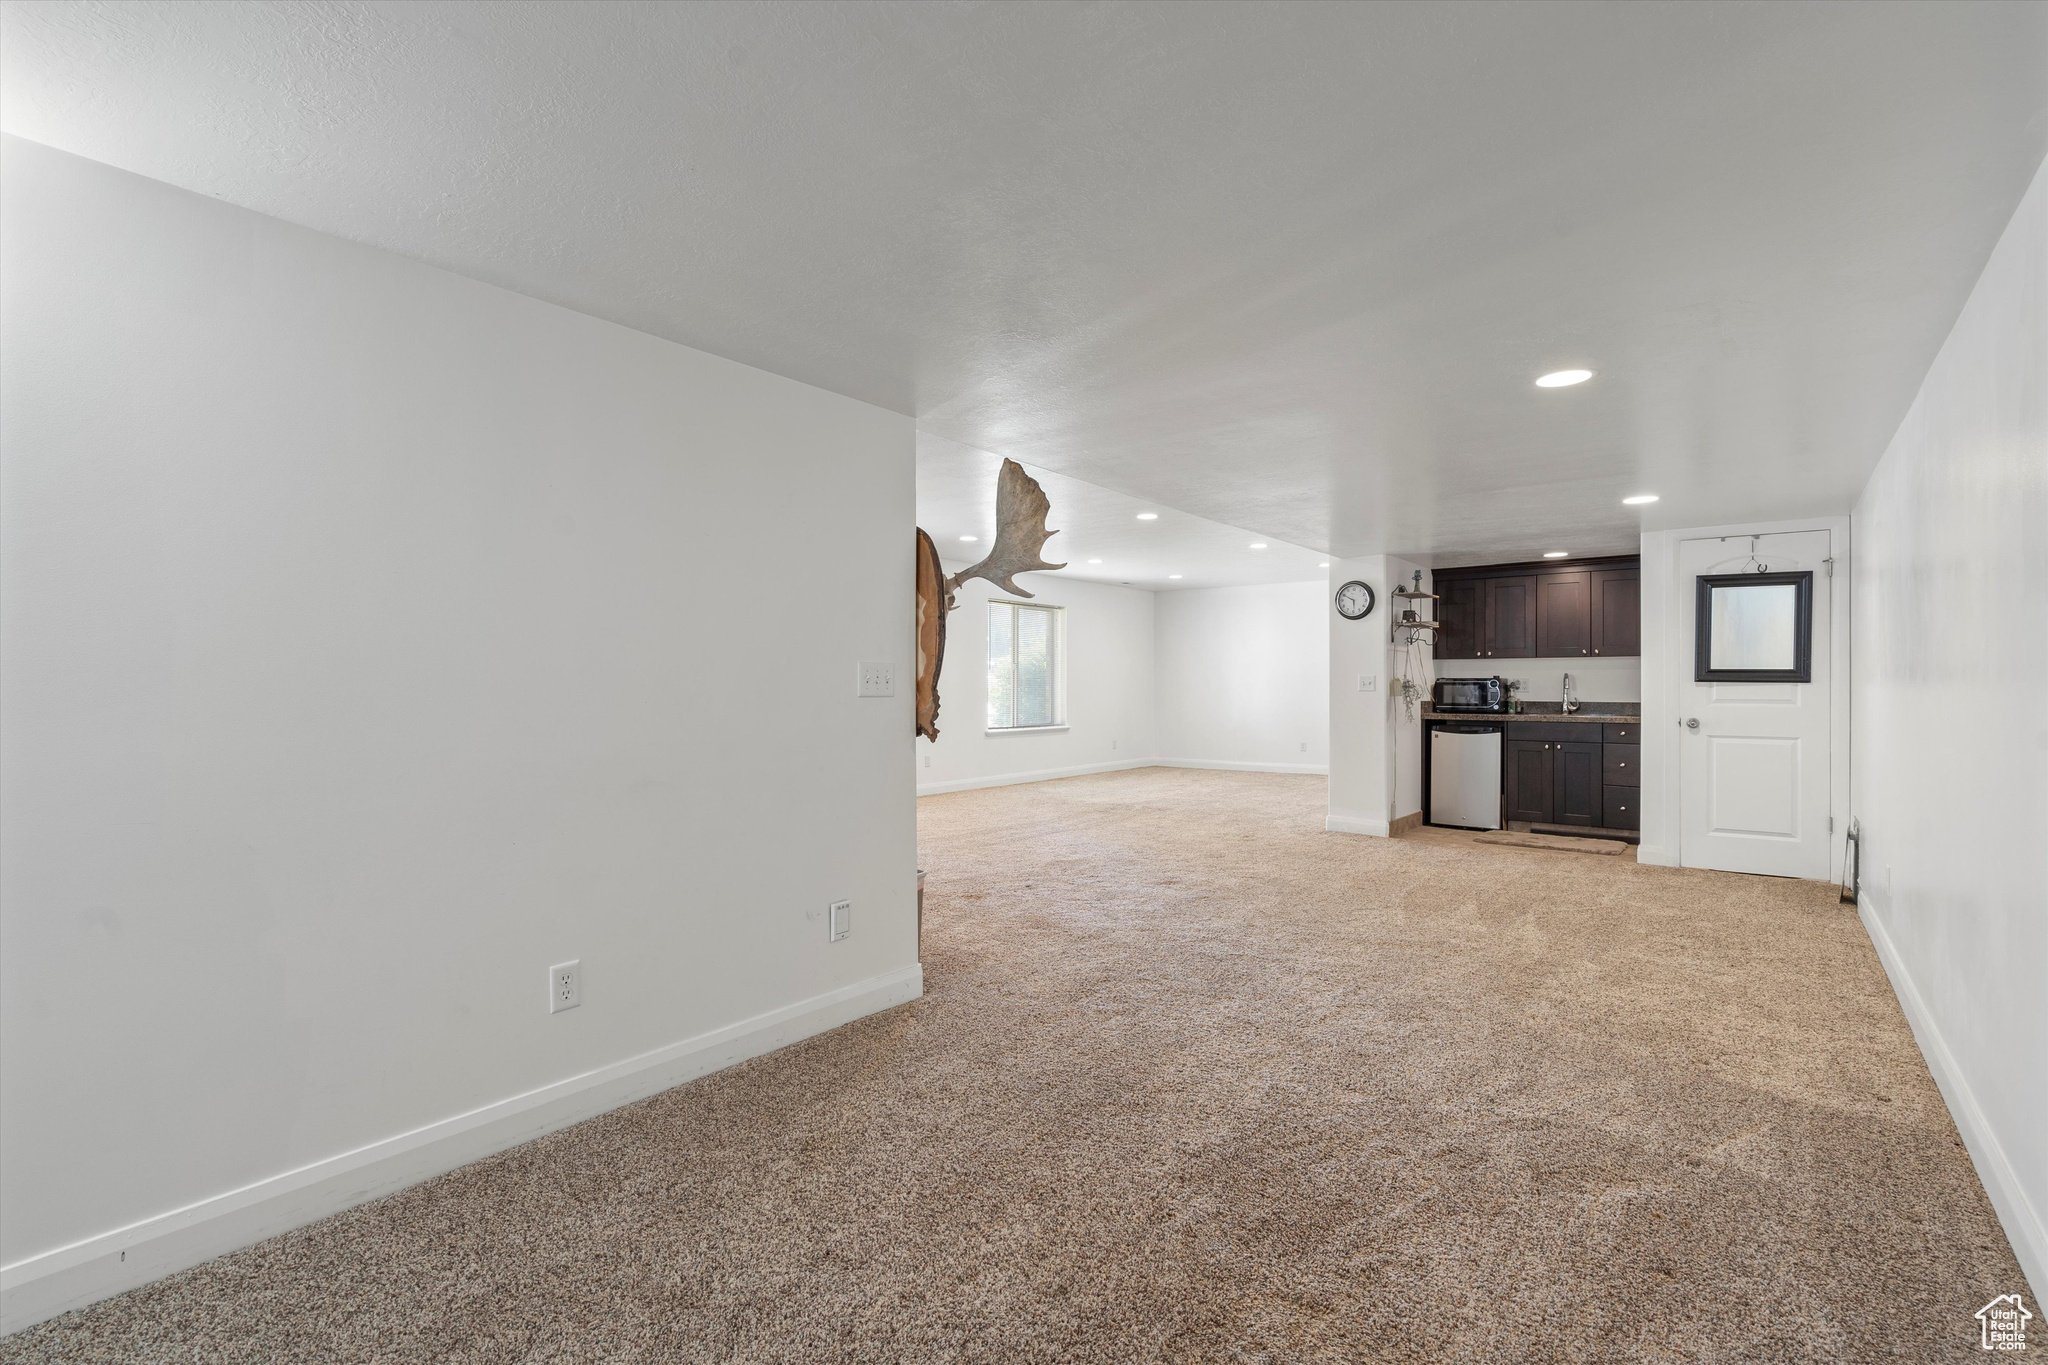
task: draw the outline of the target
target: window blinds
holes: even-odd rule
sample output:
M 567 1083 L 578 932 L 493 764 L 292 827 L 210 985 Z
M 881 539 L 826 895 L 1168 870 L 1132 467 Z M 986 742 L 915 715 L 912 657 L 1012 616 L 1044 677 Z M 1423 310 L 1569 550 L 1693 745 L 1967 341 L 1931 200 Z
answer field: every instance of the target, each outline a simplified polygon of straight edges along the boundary
M 992 729 L 1055 725 L 1060 723 L 1059 670 L 1059 608 L 997 602 L 988 603 L 988 727 Z

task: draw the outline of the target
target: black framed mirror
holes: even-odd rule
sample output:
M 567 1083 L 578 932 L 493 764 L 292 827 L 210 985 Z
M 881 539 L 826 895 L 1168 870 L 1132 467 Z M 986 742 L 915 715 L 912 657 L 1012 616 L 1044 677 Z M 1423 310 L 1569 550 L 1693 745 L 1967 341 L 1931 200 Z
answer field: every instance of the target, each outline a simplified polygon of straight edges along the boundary
M 1702 575 L 1697 578 L 1695 617 L 1695 681 L 1811 682 L 1813 571 Z

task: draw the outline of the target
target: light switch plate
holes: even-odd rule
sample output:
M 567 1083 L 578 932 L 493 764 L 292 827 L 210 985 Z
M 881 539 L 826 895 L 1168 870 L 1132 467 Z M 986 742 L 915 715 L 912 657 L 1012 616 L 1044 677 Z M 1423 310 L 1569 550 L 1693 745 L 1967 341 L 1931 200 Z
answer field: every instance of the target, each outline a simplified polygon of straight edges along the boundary
M 850 931 L 850 901 L 840 901 L 831 904 L 829 908 L 829 940 L 835 942 L 845 939 Z
M 885 662 L 861 662 L 859 666 L 857 695 L 861 697 L 894 697 L 893 677 L 893 665 Z

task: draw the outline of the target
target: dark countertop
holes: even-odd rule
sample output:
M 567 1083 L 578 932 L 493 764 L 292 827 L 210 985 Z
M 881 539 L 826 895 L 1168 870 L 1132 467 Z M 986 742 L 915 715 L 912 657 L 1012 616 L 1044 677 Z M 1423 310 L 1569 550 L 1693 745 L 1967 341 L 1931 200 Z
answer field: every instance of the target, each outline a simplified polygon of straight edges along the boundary
M 1578 711 L 1568 715 L 1563 713 L 1559 702 L 1528 702 L 1521 713 L 1504 713 L 1440 712 L 1431 707 L 1425 707 L 1422 718 L 1431 720 L 1479 722 L 1539 722 L 1585 724 L 1590 723 L 1640 723 L 1640 703 L 1582 703 Z

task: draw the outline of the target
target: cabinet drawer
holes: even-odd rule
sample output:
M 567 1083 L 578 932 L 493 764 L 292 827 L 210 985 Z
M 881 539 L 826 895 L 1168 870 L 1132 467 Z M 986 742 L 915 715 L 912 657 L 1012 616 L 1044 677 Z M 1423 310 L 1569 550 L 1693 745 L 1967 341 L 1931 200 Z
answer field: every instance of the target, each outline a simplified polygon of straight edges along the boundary
M 1608 744 L 1620 743 L 1639 744 L 1639 725 L 1634 721 L 1624 724 L 1603 724 L 1603 738 Z
M 1607 743 L 1602 746 L 1603 755 L 1602 782 L 1609 787 L 1640 787 L 1640 745 Z
M 1549 722 L 1521 720 L 1514 716 L 1506 716 L 1505 720 L 1507 736 L 1510 740 L 1559 741 L 1589 741 L 1597 738 L 1593 727 L 1573 722 Z M 1493 719 L 1493 717 L 1475 717 L 1475 719 Z
M 1635 787 L 1607 786 L 1603 788 L 1603 826 L 1610 829 L 1639 830 L 1639 789 Z

